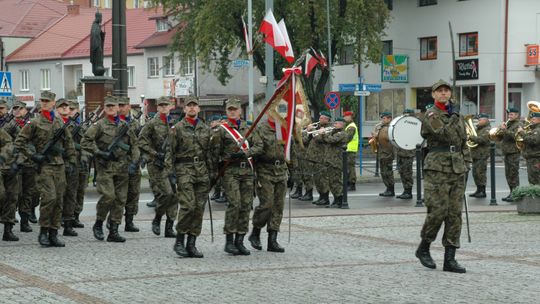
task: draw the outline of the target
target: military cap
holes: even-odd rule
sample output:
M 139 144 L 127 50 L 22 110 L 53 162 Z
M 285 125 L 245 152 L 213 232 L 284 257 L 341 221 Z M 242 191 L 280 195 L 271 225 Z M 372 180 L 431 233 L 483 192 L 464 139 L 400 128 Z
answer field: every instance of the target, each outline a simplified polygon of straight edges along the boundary
M 540 112 L 532 112 L 531 114 L 531 118 L 540 118 Z
M 17 107 L 22 108 L 26 108 L 26 104 L 20 101 L 16 100 L 15 100 L 13 104 L 13 108 Z
M 323 112 L 322 110 L 319 114 L 321 115 L 319 116 L 325 116 L 329 118 L 330 118 L 332 117 L 330 112 L 325 110 Z
M 8 99 L 5 97 L 0 97 L 0 107 L 8 107 Z
M 345 119 L 342 117 L 337 117 L 335 120 L 335 122 L 345 122 Z
M 343 114 L 343 116 L 354 116 L 354 112 L 352 111 L 345 111 Z
M 62 105 L 68 105 L 69 107 L 69 101 L 67 99 L 61 98 L 56 101 L 56 105 L 54 106 L 59 107 Z
M 489 115 L 485 113 L 480 113 L 478 116 L 478 118 L 489 118 Z
M 392 113 L 388 112 L 383 112 L 380 114 L 380 118 L 387 117 L 392 117 Z
M 104 100 L 104 104 L 105 106 L 110 105 L 117 105 L 117 101 L 115 97 L 113 96 L 106 96 Z
M 76 100 L 69 100 L 69 107 L 75 109 L 79 109 L 80 107 L 79 102 Z
M 130 104 L 130 102 L 129 97 L 125 96 L 116 96 L 117 103 L 120 104 L 126 105 Z
M 226 104 L 226 108 L 237 108 L 237 109 L 241 108 L 241 101 L 239 99 L 235 98 L 231 98 L 227 100 Z
M 208 119 L 209 122 L 215 121 L 219 121 L 221 118 L 221 116 L 217 114 L 213 114 L 215 115 L 211 115 Z
M 435 105 L 432 103 L 431 104 L 427 104 L 425 108 L 426 108 L 426 110 L 431 108 Z
M 443 86 L 449 87 L 447 88 L 451 90 L 451 88 L 450 84 L 445 81 L 441 79 L 439 81 L 435 83 L 432 87 L 432 92 L 437 90 L 439 88 Z
M 403 112 L 403 114 L 413 114 L 415 111 L 414 110 L 410 108 L 406 108 Z
M 195 96 L 189 96 L 185 98 L 184 104 L 187 105 L 190 103 L 196 103 L 194 104 L 199 105 L 199 101 L 197 97 Z
M 161 98 L 160 96 L 156 102 L 157 105 L 170 105 L 171 103 L 169 97 L 165 96 L 161 96 Z
M 56 94 L 53 93 L 49 91 L 42 91 L 40 96 L 40 100 L 44 100 L 53 101 L 55 100 Z
M 251 121 L 246 121 L 246 125 L 249 126 L 250 126 L 254 123 Z
M 507 109 L 507 113 L 520 113 L 520 112 L 517 108 L 511 107 Z

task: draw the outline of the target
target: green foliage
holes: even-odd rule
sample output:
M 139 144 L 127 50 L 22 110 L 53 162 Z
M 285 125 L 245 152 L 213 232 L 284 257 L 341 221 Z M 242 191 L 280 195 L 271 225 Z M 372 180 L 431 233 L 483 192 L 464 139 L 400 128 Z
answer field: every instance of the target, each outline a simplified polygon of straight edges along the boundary
M 515 200 L 521 200 L 525 197 L 529 197 L 533 198 L 540 199 L 540 185 L 529 185 L 525 186 L 520 186 L 513 190 L 512 193 L 512 198 Z
M 167 13 L 174 17 L 183 28 L 175 37 L 170 47 L 171 52 L 177 52 L 183 57 L 197 58 L 202 68 L 215 74 L 224 86 L 232 76 L 229 71 L 231 61 L 240 58 L 246 58 L 241 17 L 247 22 L 247 0 L 153 0 L 154 4 L 161 4 Z M 383 0 L 330 0 L 331 40 L 332 63 L 336 60 L 343 49 L 347 46 L 353 46 L 355 63 L 379 62 L 382 48 L 381 38 L 389 20 L 389 13 Z M 326 1 L 318 0 L 274 0 L 274 14 L 277 20 L 285 19 L 296 58 L 305 50 L 312 47 L 323 52 L 328 58 L 327 35 L 327 16 Z M 305 89 L 316 113 L 322 107 L 325 88 L 330 72 L 326 69 L 317 71 L 304 80 Z M 265 13 L 264 1 L 253 1 L 254 64 L 265 75 L 264 54 L 264 44 L 258 30 Z M 282 68 L 288 66 L 287 62 L 275 52 L 274 74 L 277 80 L 282 76 Z

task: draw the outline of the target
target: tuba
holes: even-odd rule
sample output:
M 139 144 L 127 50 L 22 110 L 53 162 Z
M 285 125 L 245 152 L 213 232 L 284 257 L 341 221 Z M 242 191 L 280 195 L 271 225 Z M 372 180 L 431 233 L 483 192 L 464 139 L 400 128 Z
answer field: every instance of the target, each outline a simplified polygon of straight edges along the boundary
M 524 137 L 523 135 L 529 131 L 531 125 L 530 120 L 531 113 L 536 112 L 540 112 L 540 102 L 536 101 L 530 101 L 526 103 L 529 109 L 529 112 L 525 121 L 525 125 L 523 128 L 524 132 L 517 132 L 515 135 L 515 139 L 517 148 L 521 151 L 524 147 Z
M 472 136 L 477 136 L 477 135 L 472 119 L 475 116 L 473 115 L 468 115 L 464 117 L 465 121 L 466 130 L 467 136 L 467 140 L 466 145 L 470 148 L 474 148 L 478 146 L 478 144 L 473 142 L 470 138 Z

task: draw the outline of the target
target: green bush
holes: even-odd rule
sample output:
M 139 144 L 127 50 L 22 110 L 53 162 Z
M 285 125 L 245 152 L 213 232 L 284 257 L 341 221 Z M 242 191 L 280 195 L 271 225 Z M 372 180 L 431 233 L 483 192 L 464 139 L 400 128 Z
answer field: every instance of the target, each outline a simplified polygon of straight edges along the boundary
M 529 185 L 525 186 L 520 186 L 513 190 L 512 193 L 512 198 L 515 200 L 521 200 L 525 197 L 529 197 L 533 198 L 540 199 L 540 185 Z

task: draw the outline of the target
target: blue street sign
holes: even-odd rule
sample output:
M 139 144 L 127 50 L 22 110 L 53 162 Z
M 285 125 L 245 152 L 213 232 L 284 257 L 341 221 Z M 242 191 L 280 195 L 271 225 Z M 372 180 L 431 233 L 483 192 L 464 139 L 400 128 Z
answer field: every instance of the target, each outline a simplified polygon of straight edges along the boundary
M 340 102 L 340 97 L 339 92 L 328 92 L 325 97 L 325 103 L 328 108 L 332 110 L 337 108 L 339 106 Z
M 339 89 L 339 92 L 354 92 L 356 89 L 357 84 L 352 83 L 350 84 L 340 84 L 338 85 Z
M 239 60 L 234 60 L 232 61 L 233 65 L 234 68 L 238 68 L 247 67 L 249 64 L 249 60 L 245 60 L 237 59 Z
M 364 87 L 360 88 L 360 84 L 358 84 L 358 91 L 362 91 L 377 92 L 381 92 L 382 90 L 382 85 L 380 84 L 363 84 L 363 86 Z
M 13 96 L 12 95 L 12 85 L 11 72 L 0 72 L 0 96 L 5 97 Z

